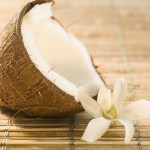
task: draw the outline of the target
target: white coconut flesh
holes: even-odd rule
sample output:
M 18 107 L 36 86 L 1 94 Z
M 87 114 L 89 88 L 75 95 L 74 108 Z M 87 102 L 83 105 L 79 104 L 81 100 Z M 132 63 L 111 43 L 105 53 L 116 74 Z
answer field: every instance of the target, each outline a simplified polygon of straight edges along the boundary
M 92 64 L 90 56 L 89 56 L 86 48 L 68 31 L 61 26 L 56 20 L 52 18 L 51 3 L 43 3 L 45 4 L 36 5 L 24 16 L 21 28 L 23 39 L 24 45 L 32 61 L 44 76 L 45 76 L 58 87 L 65 92 L 70 95 L 74 96 L 78 102 L 78 93 L 83 92 L 87 94 L 92 97 L 97 95 L 100 87 L 105 85 L 100 78 Z

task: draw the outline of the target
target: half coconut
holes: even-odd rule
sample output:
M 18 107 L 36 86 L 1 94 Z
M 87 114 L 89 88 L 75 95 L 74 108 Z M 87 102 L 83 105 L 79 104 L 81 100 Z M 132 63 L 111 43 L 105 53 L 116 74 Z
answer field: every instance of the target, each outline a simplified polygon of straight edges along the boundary
M 1 100 L 1 105 L 15 111 L 23 112 L 25 114 L 32 117 L 40 116 L 49 117 L 58 117 L 82 111 L 83 109 L 78 101 L 78 93 L 82 92 L 88 94 L 91 98 L 97 95 L 100 87 L 105 85 L 96 71 L 85 47 L 68 31 L 53 17 L 51 9 L 52 5 L 52 2 L 47 0 L 38 0 L 26 4 L 19 14 L 13 18 L 6 28 L 5 35 L 2 41 L 0 51 L 1 62 L 2 84 L 0 88 Z

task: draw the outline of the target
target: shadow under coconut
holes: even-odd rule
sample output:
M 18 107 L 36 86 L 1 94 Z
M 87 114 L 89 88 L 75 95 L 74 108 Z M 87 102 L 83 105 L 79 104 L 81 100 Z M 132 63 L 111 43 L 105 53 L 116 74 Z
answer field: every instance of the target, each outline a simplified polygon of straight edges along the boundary
M 28 107 L 30 108 L 24 108 L 20 110 L 16 111 L 14 111 L 8 108 L 4 107 L 0 107 L 1 114 L 9 118 L 10 118 L 11 121 L 15 119 L 57 119 L 61 118 L 59 119 L 64 118 L 68 117 L 67 118 L 69 117 L 70 118 L 74 117 L 74 114 L 70 114 L 58 117 L 51 117 L 41 116 L 43 115 L 36 117 L 38 116 L 32 117 L 34 116 L 29 116 L 23 113 L 22 110 L 24 109 L 28 109 L 29 113 L 31 112 L 32 114 L 32 112 L 37 110 L 35 107 L 34 111 L 32 106 L 32 108 Z M 39 106 L 39 109 L 46 109 L 44 108 L 40 108 Z

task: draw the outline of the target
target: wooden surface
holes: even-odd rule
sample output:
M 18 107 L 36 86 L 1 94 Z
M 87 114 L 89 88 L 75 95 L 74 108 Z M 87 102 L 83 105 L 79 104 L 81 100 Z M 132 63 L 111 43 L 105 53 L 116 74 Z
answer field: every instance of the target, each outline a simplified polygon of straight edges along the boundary
M 130 103 L 137 100 L 142 99 L 150 100 L 150 0 L 92 0 L 56 0 L 56 4 L 53 9 L 54 10 L 53 14 L 63 23 L 65 27 L 72 31 L 86 46 L 93 57 L 94 63 L 97 67 L 98 71 L 105 81 L 108 87 L 112 89 L 114 81 L 119 77 L 125 77 L 129 85 L 129 91 L 126 99 L 126 103 Z M 0 136 L 1 146 L 3 150 L 6 149 L 12 150 L 13 149 L 42 149 L 46 150 L 53 149 L 73 149 L 77 150 L 90 149 L 96 150 L 101 149 L 105 150 L 110 149 L 137 149 L 141 150 L 142 149 L 146 150 L 150 149 L 150 120 L 142 120 L 142 122 L 137 119 L 135 125 L 136 132 L 132 141 L 129 145 L 124 145 L 123 139 L 124 135 L 124 128 L 120 125 L 111 127 L 106 133 L 103 138 L 92 144 L 87 143 L 80 140 L 82 134 L 90 118 L 85 114 L 80 114 L 75 116 L 74 119 L 71 118 L 43 120 L 39 119 L 34 120 L 26 119 L 19 119 L 9 122 L 8 117 L 2 113 L 0 123 Z M 2 30 L 12 16 L 16 13 L 20 6 L 19 5 L 18 0 L 0 0 L 0 29 Z

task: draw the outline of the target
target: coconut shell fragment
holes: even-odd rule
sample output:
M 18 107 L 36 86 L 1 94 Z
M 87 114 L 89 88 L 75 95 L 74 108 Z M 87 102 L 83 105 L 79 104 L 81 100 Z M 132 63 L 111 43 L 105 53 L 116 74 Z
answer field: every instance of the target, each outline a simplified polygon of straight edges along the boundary
M 44 64 L 51 65 L 53 59 L 55 64 L 58 58 L 53 57 L 54 53 L 57 50 L 55 54 L 62 53 L 62 49 L 70 53 L 73 58 L 70 58 L 68 62 L 61 61 L 59 66 L 61 71 L 63 66 L 66 70 L 68 64 L 71 64 L 71 68 L 73 67 L 72 74 L 66 74 L 62 74 L 58 70 L 54 70 L 54 73 L 47 77 L 45 74 L 43 67 L 40 66 L 39 62 L 43 64 L 43 59 L 37 59 L 39 63 L 35 63 L 36 61 L 33 61 L 33 56 L 30 56 L 30 51 L 32 51 L 33 55 L 37 52 L 31 48 L 27 47 L 30 37 L 26 36 L 26 44 L 25 41 L 24 35 L 27 30 L 23 30 L 22 26 L 24 23 L 24 19 L 31 10 L 33 15 L 33 9 L 36 10 L 39 6 L 44 5 L 48 3 L 53 2 L 52 0 L 36 0 L 25 5 L 21 11 L 10 21 L 3 32 L 3 36 L 0 47 L 0 84 L 1 82 L 0 91 L 0 106 L 7 108 L 14 111 L 18 114 L 18 113 L 22 113 L 27 116 L 34 117 L 59 117 L 71 115 L 83 111 L 83 109 L 77 98 L 78 92 L 84 92 L 88 94 L 92 97 L 97 95 L 99 88 L 104 85 L 93 65 L 89 55 L 87 54 L 86 50 L 67 30 L 61 29 L 64 36 L 63 49 L 61 45 L 57 48 L 58 42 L 56 43 L 54 51 L 52 48 L 45 51 L 45 54 L 51 56 L 49 60 L 49 64 L 44 59 Z M 86 61 L 82 65 L 79 63 L 80 68 L 71 63 L 71 61 L 77 62 L 79 58 Z M 52 21 L 54 20 L 54 24 L 52 22 L 52 27 L 56 23 L 56 29 L 64 28 L 58 26 L 59 22 L 54 18 L 56 17 L 51 16 Z M 72 38 L 73 44 L 78 44 L 73 47 L 73 51 L 71 51 L 72 45 L 70 45 L 70 38 Z M 51 41 L 47 41 L 53 43 L 50 46 L 54 43 L 52 33 L 47 35 L 51 35 Z M 68 47 L 64 44 L 69 37 L 69 42 Z M 56 74 L 57 83 L 53 80 Z M 42 7 L 45 11 L 45 8 L 49 10 L 49 7 Z M 45 47 L 40 49 L 43 53 Z M 77 79 L 73 76 L 76 72 Z M 40 39 L 37 43 L 42 43 Z M 40 27 L 40 33 L 42 33 L 41 28 Z M 45 41 L 50 39 L 47 37 Z M 77 56 L 73 55 L 77 52 Z M 45 43 L 46 47 L 49 44 Z M 88 67 L 85 70 L 84 66 Z M 60 37 L 58 33 L 58 40 Z M 83 74 L 82 78 L 79 77 Z M 42 37 L 41 35 L 36 37 Z M 35 60 L 36 56 L 35 54 L 34 60 Z M 75 69 L 79 71 L 75 72 Z M 42 16 L 43 14 L 43 9 L 42 10 Z M 44 12 L 47 16 L 47 13 Z M 61 49 L 61 52 L 58 50 Z M 49 51 L 49 54 L 46 53 Z M 59 60 L 61 60 L 61 56 Z M 49 21 L 49 15 L 48 18 Z

